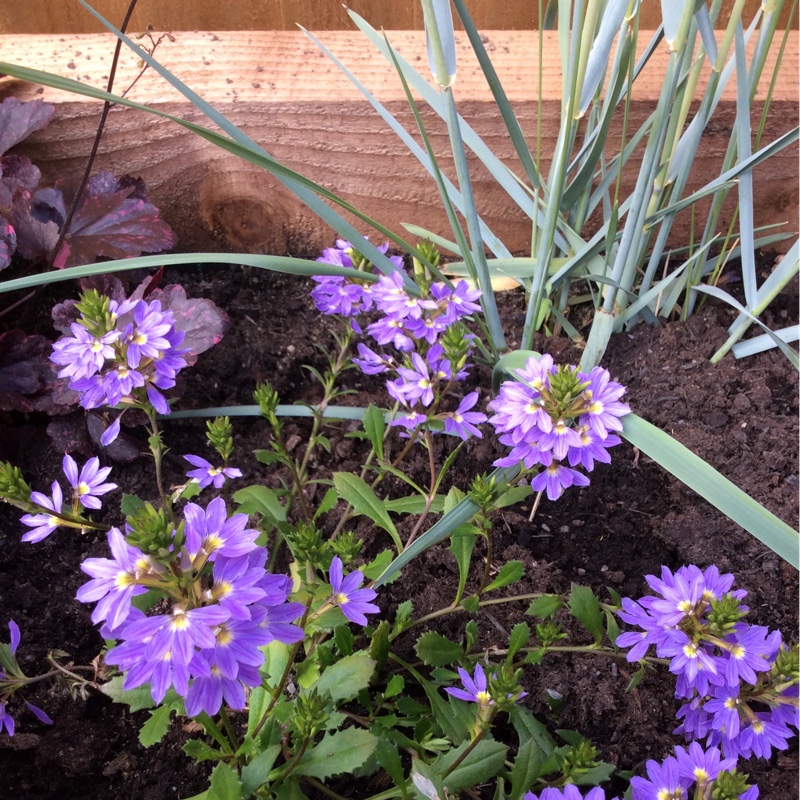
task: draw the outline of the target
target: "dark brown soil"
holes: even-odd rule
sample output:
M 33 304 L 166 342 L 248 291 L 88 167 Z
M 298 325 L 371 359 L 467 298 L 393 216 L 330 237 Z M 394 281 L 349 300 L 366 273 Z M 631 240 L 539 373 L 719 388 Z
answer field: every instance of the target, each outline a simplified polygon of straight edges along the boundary
M 493 532 L 494 561 L 522 560 L 527 572 L 513 592 L 567 592 L 571 582 L 587 584 L 602 594 L 608 585 L 624 596 L 638 596 L 645 590 L 643 575 L 690 562 L 736 573 L 738 586 L 748 589 L 753 622 L 781 629 L 790 641 L 797 637 L 798 582 L 795 570 L 630 445 L 616 447 L 612 466 L 599 465 L 587 490 L 570 489 L 558 503 L 543 502 L 531 524 L 527 505 L 498 513 Z M 714 367 L 707 360 L 724 340 L 733 315 L 726 307 L 706 306 L 689 321 L 636 329 L 613 338 L 603 365 L 628 388 L 628 401 L 636 413 L 670 433 L 790 525 L 798 524 L 798 374 L 776 350 L 737 362 L 730 356 Z M 20 710 L 16 737 L 0 736 L 0 795 L 17 800 L 94 799 L 158 800 L 189 796 L 206 788 L 207 765 L 196 766 L 180 749 L 190 733 L 179 728 L 147 751 L 136 738 L 147 712 L 133 714 L 96 693 L 75 700 L 44 684 L 29 693 L 29 699 L 47 709 L 56 724 L 48 728 Z M 318 345 L 331 346 L 330 322 L 314 310 L 304 281 L 243 268 L 196 268 L 170 277 L 184 284 L 190 296 L 209 297 L 228 312 L 233 322 L 224 339 L 181 379 L 179 409 L 251 403 L 255 382 L 270 379 L 286 403 L 318 400 L 319 391 L 302 365 L 325 366 Z M 540 667 L 527 667 L 527 706 L 546 720 L 546 689 L 564 695 L 565 709 L 553 727 L 578 729 L 594 741 L 608 761 L 641 774 L 647 758 L 663 759 L 680 740 L 669 733 L 676 726 L 672 678 L 667 674 L 649 674 L 636 690 L 625 693 L 630 673 L 627 663 L 586 656 L 549 656 Z M 72 599 L 84 579 L 78 565 L 89 555 L 104 555 L 104 540 L 60 531 L 39 545 L 21 544 L 17 512 L 0 507 L 0 639 L 10 618 L 22 627 L 21 664 L 30 675 L 45 671 L 47 652 L 57 647 L 68 652 L 76 664 L 89 664 L 103 645 L 89 618 L 91 610 Z M 444 547 L 435 547 L 416 560 L 380 597 L 381 607 L 391 615 L 399 602 L 413 597 L 416 616 L 450 604 L 457 580 L 456 562 Z M 45 432 L 47 417 L 6 415 L 1 456 L 18 462 L 32 486 L 44 491 L 59 474 L 62 454 L 54 450 Z M 745 766 L 766 800 L 786 800 L 797 796 L 797 739 L 788 750 L 768 762 L 753 760 Z M 259 418 L 234 419 L 238 463 L 245 473 L 240 486 L 260 480 L 275 485 L 278 477 L 252 459 L 251 450 L 267 445 L 267 428 Z M 182 481 L 182 453 L 201 451 L 202 421 L 166 422 L 166 439 L 174 454 L 167 464 L 169 482 Z M 312 466 L 321 473 L 360 468 L 363 451 L 343 423 L 329 428 L 333 452 Z M 482 647 L 502 646 L 527 605 L 503 605 L 477 614 Z M 467 447 L 458 460 L 451 481 L 464 489 L 476 470 L 488 472 L 499 451 L 489 435 Z M 146 458 L 115 469 L 111 477 L 131 494 L 154 495 Z M 385 400 L 381 383 L 351 372 L 346 381 L 357 393 L 343 402 L 358 405 Z M 797 320 L 797 284 L 766 312 L 769 326 L 783 327 Z M 502 312 L 514 347 L 525 315 L 520 293 L 502 295 Z M 580 355 L 563 338 L 535 343 L 562 363 L 577 363 Z M 26 312 L 28 331 L 46 332 L 49 294 L 37 299 L 37 313 Z M 465 613 L 437 619 L 437 631 L 462 637 Z M 364 524 L 358 528 L 370 553 L 388 545 Z M 303 423 L 287 422 L 287 439 L 304 434 Z M 410 654 L 415 633 L 399 642 Z M 146 447 L 141 430 L 128 432 Z

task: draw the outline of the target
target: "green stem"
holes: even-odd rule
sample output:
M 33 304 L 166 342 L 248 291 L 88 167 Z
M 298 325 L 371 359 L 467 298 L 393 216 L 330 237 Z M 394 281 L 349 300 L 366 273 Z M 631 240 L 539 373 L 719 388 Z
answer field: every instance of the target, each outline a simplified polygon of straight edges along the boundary
M 223 704 L 220 709 L 220 718 L 231 743 L 233 747 L 234 752 L 238 751 L 240 746 L 240 742 L 233 727 L 226 709 L 225 705 Z
M 284 772 L 280 776 L 280 780 L 285 780 L 294 770 L 305 753 L 312 739 L 312 736 L 305 736 L 301 746 L 299 749 L 288 763 Z

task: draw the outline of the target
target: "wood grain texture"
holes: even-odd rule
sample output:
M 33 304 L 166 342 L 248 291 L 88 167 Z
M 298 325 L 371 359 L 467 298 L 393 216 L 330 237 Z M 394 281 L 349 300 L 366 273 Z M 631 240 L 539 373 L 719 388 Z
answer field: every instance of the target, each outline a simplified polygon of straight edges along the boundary
M 339 71 L 300 32 L 177 33 L 177 41 L 159 50 L 159 59 L 281 162 L 331 189 L 398 232 L 403 221 L 420 224 L 447 235 L 448 227 L 432 180 Z M 180 249 L 239 249 L 246 252 L 309 253 L 330 242 L 334 234 L 269 175 L 217 149 L 170 122 L 119 107 L 110 114 L 96 167 L 144 177 L 152 199 L 178 234 Z M 0 81 L 0 98 L 13 95 L 25 100 L 40 97 L 58 106 L 55 121 L 18 147 L 42 169 L 44 183 L 81 173 L 94 135 L 100 104 L 94 101 L 7 78 Z M 108 35 L 0 37 L 0 59 L 46 70 L 104 87 L 114 41 Z M 536 132 L 535 73 L 538 33 L 489 31 L 486 45 L 531 144 Z M 464 36 L 460 35 L 456 96 L 462 114 L 491 147 L 513 170 L 517 167 L 512 147 Z M 330 31 L 321 38 L 413 132 L 416 128 L 394 70 L 356 34 Z M 756 225 L 788 220 L 794 229 L 798 216 L 797 149 L 790 147 L 755 172 Z M 476 198 L 483 218 L 515 253 L 529 249 L 530 224 L 472 156 Z M 765 143 L 798 125 L 797 86 L 798 38 L 793 32 L 765 131 Z M 735 114 L 733 89 L 724 96 L 692 168 L 690 188 L 698 188 L 717 174 Z M 544 53 L 545 75 L 542 111 L 543 154 L 552 152 L 558 131 L 560 74 L 555 40 L 547 33 Z M 134 87 L 131 98 L 205 125 L 206 119 L 156 75 L 150 72 Z M 660 50 L 637 86 L 629 131 L 633 130 L 653 111 L 668 57 Z M 424 38 L 419 32 L 395 31 L 390 38 L 400 52 L 427 74 Z M 445 171 L 453 175 L 446 129 L 432 112 L 424 112 L 425 123 Z M 121 65 L 117 85 L 125 87 L 138 72 L 134 56 L 128 54 Z M 683 215 L 670 240 L 676 245 L 686 244 L 689 216 Z M 633 159 L 622 192 L 631 192 L 639 162 Z M 618 143 L 622 132 L 615 123 L 608 141 Z
M 238 0 L 226 3 L 209 0 L 139 0 L 129 30 L 141 31 L 150 23 L 160 30 L 295 30 L 297 24 L 314 31 L 354 29 L 339 0 Z M 4 0 L 0 5 L 0 34 L 59 34 L 100 32 L 105 29 L 75 0 Z M 538 27 L 538 4 L 529 0 L 469 0 L 468 7 L 478 29 L 497 30 L 530 30 Z M 421 29 L 423 24 L 419 0 L 392 3 L 385 0 L 349 0 L 347 5 L 376 27 L 390 30 Z M 113 24 L 120 24 L 130 0 L 92 0 L 91 4 Z M 660 0 L 643 0 L 640 25 L 644 29 L 655 29 L 661 21 Z M 761 0 L 747 0 L 743 16 L 745 22 L 751 20 L 761 5 Z M 718 25 L 723 27 L 736 0 L 723 0 Z M 785 1 L 779 27 L 786 29 L 791 3 Z

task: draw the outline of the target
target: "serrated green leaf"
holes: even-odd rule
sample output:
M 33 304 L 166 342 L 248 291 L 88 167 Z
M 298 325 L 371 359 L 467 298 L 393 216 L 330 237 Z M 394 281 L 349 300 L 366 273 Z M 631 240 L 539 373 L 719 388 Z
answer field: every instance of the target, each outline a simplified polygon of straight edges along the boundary
M 513 626 L 509 639 L 508 653 L 506 658 L 509 663 L 513 660 L 513 658 L 519 650 L 526 646 L 530 637 L 530 629 L 526 622 L 520 622 Z
M 291 776 L 286 781 L 282 782 L 275 792 L 275 796 L 276 800 L 308 800 L 307 796 L 302 789 L 298 778 Z
M 272 465 L 283 461 L 283 456 L 274 450 L 261 449 L 253 451 L 258 462 L 263 464 Z
M 239 506 L 238 510 L 242 513 L 248 514 L 259 513 L 275 524 L 286 522 L 286 511 L 280 501 L 276 492 L 268 487 L 259 485 L 253 485 L 237 491 L 234 495 L 234 500 Z
M 315 653 L 315 657 L 305 659 L 295 665 L 295 677 L 299 685 L 304 689 L 308 689 L 316 684 L 320 676 L 320 665 Z
M 427 499 L 423 496 L 409 496 L 385 501 L 384 505 L 388 511 L 400 514 L 420 514 L 425 510 Z M 430 513 L 442 513 L 445 498 L 440 495 L 436 495 L 429 508 Z
M 331 666 L 326 668 L 313 687 L 320 695 L 328 694 L 335 703 L 345 702 L 354 698 L 360 690 L 368 687 L 375 669 L 376 661 L 364 653 L 359 653 L 343 658 Z
M 121 503 L 121 513 L 127 517 L 135 514 L 145 506 L 145 502 L 135 495 L 124 494 Z
M 387 549 L 382 551 L 368 564 L 360 568 L 360 569 L 366 580 L 374 580 L 381 574 L 392 560 L 392 551 Z
M 441 779 L 446 789 L 452 792 L 479 785 L 495 777 L 504 764 L 508 747 L 486 736 L 478 743 L 466 757 L 450 774 Z M 470 743 L 466 741 L 459 746 L 440 756 L 433 762 L 432 767 L 435 772 L 441 776 L 470 747 Z
M 124 679 L 122 676 L 117 676 L 101 686 L 101 691 L 109 697 L 116 703 L 123 703 L 129 706 L 131 711 L 136 711 L 153 708 L 156 704 L 151 695 L 149 684 L 130 690 L 125 690 L 122 688 Z
M 627 686 L 625 691 L 629 692 L 638 686 L 641 682 L 645 674 L 645 669 L 642 665 L 632 676 Z
M 521 561 L 513 560 L 505 563 L 502 567 L 496 578 L 485 588 L 484 592 L 487 593 L 494 590 L 505 587 L 516 582 L 522 578 L 524 574 L 524 567 Z
M 462 608 L 470 613 L 477 613 L 480 607 L 480 601 L 478 595 L 472 595 L 469 597 L 464 599 L 461 604 Z
M 464 655 L 463 647 L 452 642 L 448 639 L 435 631 L 428 631 L 419 637 L 415 645 L 415 652 L 422 662 L 428 666 L 437 667 L 449 665 L 461 660 Z
M 334 630 L 333 639 L 339 653 L 343 656 L 350 656 L 353 652 L 353 644 L 354 638 L 351 629 L 347 626 L 340 626 Z
M 563 604 L 562 598 L 558 595 L 550 594 L 545 594 L 533 600 L 525 614 L 539 618 L 545 619 L 553 616 Z
M 461 525 L 450 536 L 450 549 L 456 560 L 459 571 L 459 576 L 456 595 L 452 605 L 458 605 L 461 601 L 469 574 L 472 556 L 477 539 L 476 533 L 477 529 L 474 525 Z
M 397 745 L 385 736 L 383 735 L 378 737 L 378 742 L 376 746 L 375 753 L 379 764 L 385 770 L 396 786 L 400 788 L 403 798 L 407 798 L 407 791 L 405 787 L 406 780 Z
M 604 611 L 606 622 L 606 626 L 605 626 L 607 637 L 613 645 L 620 634 L 620 629 L 614 614 L 607 610 Z
M 371 487 L 362 479 L 355 475 L 340 472 L 333 475 L 334 483 L 341 498 L 351 504 L 356 514 L 367 516 L 380 527 L 390 534 L 399 554 L 402 550 L 403 546 L 396 528 L 383 504 L 377 497 Z
M 617 606 L 621 606 L 621 596 L 616 590 L 609 586 L 605 586 L 612 600 L 613 604 Z
M 320 743 L 305 753 L 295 769 L 295 774 L 314 777 L 321 780 L 337 775 L 351 772 L 365 762 L 375 750 L 379 741 L 377 737 L 367 731 L 355 728 L 351 728 L 332 734 L 326 734 Z
M 241 773 L 242 797 L 246 800 L 260 787 L 265 784 L 276 760 L 281 751 L 280 744 L 269 747 L 256 755 L 251 762 L 243 767 Z
M 207 796 L 208 800 L 241 800 L 242 796 L 242 790 L 241 783 L 236 773 L 227 763 L 221 762 L 214 769 L 211 776 L 211 781 Z
M 474 619 L 470 619 L 465 626 L 465 636 L 466 638 L 465 651 L 470 653 L 478 637 L 478 627 L 476 622 Z
M 530 740 L 535 741 L 540 750 L 541 755 L 543 759 L 550 755 L 555 749 L 555 743 L 544 724 L 539 721 L 533 714 L 519 705 L 513 707 L 509 713 L 509 718 L 521 743 Z
M 545 650 L 539 649 L 533 649 L 528 652 L 525 658 L 525 663 L 527 664 L 538 665 L 542 662 L 544 655 Z
M 184 488 L 180 495 L 180 499 L 183 500 L 191 499 L 198 496 L 201 491 L 198 481 L 192 480 Z
M 593 767 L 584 771 L 577 771 L 573 779 L 576 785 L 589 786 L 596 786 L 608 780 L 615 771 L 615 767 L 611 764 L 607 762 L 601 762 Z
M 150 717 L 143 725 L 139 733 L 139 741 L 142 746 L 148 747 L 161 741 L 168 731 L 170 724 L 170 716 L 173 710 L 171 706 L 167 705 L 163 705 L 149 713 Z
M 335 487 L 330 487 L 326 492 L 315 513 L 313 518 L 315 521 L 322 515 L 333 509 L 336 505 L 338 501 L 338 493 Z
M 501 509 L 521 502 L 533 493 L 532 487 L 528 482 L 523 485 L 511 487 L 501 494 L 493 504 L 493 509 Z
M 390 649 L 390 641 L 389 639 L 391 628 L 387 620 L 383 620 L 374 632 L 370 641 L 369 653 L 371 658 L 376 662 L 376 667 L 378 671 L 382 670 L 389 655 Z
M 604 632 L 603 627 L 603 615 L 600 609 L 599 600 L 589 587 L 573 584 L 569 600 L 569 606 L 570 614 L 578 620 L 585 627 L 598 643 L 602 640 Z
M 521 744 L 512 768 L 510 778 L 511 785 L 509 800 L 519 800 L 528 789 L 532 786 L 534 781 L 539 777 L 542 760 L 542 751 L 535 739 L 529 739 Z
M 197 762 L 208 761 L 218 761 L 226 756 L 219 750 L 212 747 L 203 741 L 196 739 L 189 739 L 183 746 L 183 751 Z
M 385 690 L 383 694 L 385 699 L 388 699 L 400 694 L 403 691 L 405 684 L 404 678 L 400 675 L 393 675 L 388 682 Z
M 379 460 L 382 461 L 384 457 L 383 442 L 386 426 L 385 417 L 385 413 L 376 406 L 371 404 L 366 410 L 364 414 L 363 423 L 364 430 Z

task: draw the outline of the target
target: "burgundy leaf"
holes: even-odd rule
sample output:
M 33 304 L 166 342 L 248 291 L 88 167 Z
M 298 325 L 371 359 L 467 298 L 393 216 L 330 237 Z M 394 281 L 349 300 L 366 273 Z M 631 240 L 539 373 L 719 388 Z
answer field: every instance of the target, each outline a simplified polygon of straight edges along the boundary
M 99 415 L 89 413 L 86 419 L 89 435 L 93 443 L 112 460 L 122 463 L 129 463 L 137 459 L 141 454 L 140 448 L 134 440 L 123 432 L 107 447 L 103 447 L 100 440 L 107 427 Z
M 11 258 L 16 249 L 17 240 L 16 233 L 13 227 L 4 217 L 0 216 L 0 270 L 4 269 L 10 264 Z
M 32 192 L 37 189 L 41 176 L 41 172 L 27 157 L 16 155 L 5 155 L 0 160 L 0 167 L 2 171 L 2 182 L 11 194 L 16 187 L 21 186 Z
M 118 259 L 138 256 L 145 252 L 154 253 L 173 247 L 175 239 L 171 228 L 159 218 L 157 209 L 141 197 L 141 188 L 138 183 L 127 180 L 118 180 L 109 172 L 102 172 L 89 180 L 70 226 L 63 250 L 59 254 L 56 267 L 68 267 L 94 263 L 100 256 Z M 69 192 L 65 190 L 65 199 L 69 197 Z
M 28 412 L 35 410 L 35 400 L 37 396 L 47 393 L 52 387 L 56 379 L 49 357 L 51 352 L 52 345 L 45 337 L 38 335 L 27 336 L 24 332 L 16 330 L 0 334 L 0 410 L 16 410 Z
M 54 115 L 54 107 L 38 99 L 24 103 L 13 97 L 8 97 L 0 105 L 0 155 L 4 154 L 9 149 L 26 138 L 33 132 L 46 126 Z
M 94 288 L 101 294 L 119 302 L 125 299 L 125 293 L 123 285 L 119 278 L 113 275 L 103 274 L 80 279 L 79 284 L 83 293 Z M 73 299 L 68 299 L 53 306 L 51 313 L 55 329 L 65 335 L 71 335 L 70 327 L 72 323 L 76 322 L 80 316 L 80 312 L 76 309 L 77 301 Z
M 25 258 L 32 261 L 44 262 L 57 241 L 58 237 L 58 225 L 54 222 L 41 222 L 31 214 L 31 195 L 25 188 L 19 187 L 14 191 L 13 204 L 9 216 L 9 220 L 15 229 L 17 237 L 17 250 Z
M 174 284 L 153 291 L 149 296 L 150 300 L 160 300 L 163 309 L 171 311 L 175 318 L 175 329 L 186 333 L 181 347 L 189 349 L 185 357 L 189 366 L 196 364 L 197 356 L 219 342 L 229 322 L 227 314 L 209 299 L 188 299 L 184 287 Z M 131 296 L 139 299 L 147 289 L 149 280 L 145 280 Z
M 85 414 L 81 411 L 72 413 L 68 415 L 54 419 L 47 425 L 47 433 L 53 443 L 53 449 L 60 453 L 79 453 L 84 456 L 89 457 L 96 455 L 96 450 L 93 446 L 88 431 Z

